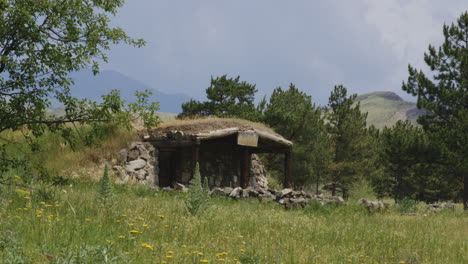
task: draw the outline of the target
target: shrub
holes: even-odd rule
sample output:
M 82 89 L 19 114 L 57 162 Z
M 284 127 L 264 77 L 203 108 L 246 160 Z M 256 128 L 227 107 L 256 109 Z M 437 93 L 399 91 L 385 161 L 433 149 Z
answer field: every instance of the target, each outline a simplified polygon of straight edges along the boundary
M 409 198 L 405 198 L 401 200 L 397 206 L 397 210 L 400 212 L 406 213 L 415 212 L 417 211 L 417 201 L 414 200 Z
M 207 185 L 207 181 L 205 178 L 205 186 L 202 185 L 201 177 L 199 169 L 199 164 L 197 162 L 193 179 L 190 182 L 190 189 L 189 193 L 185 202 L 188 212 L 193 215 L 196 215 L 203 212 L 208 208 L 210 196 L 209 195 L 209 190 Z
M 98 200 L 104 204 L 105 205 L 107 205 L 112 202 L 113 195 L 113 191 L 112 184 L 109 177 L 108 172 L 108 168 L 107 163 L 104 168 L 104 174 L 99 183 L 99 185 Z

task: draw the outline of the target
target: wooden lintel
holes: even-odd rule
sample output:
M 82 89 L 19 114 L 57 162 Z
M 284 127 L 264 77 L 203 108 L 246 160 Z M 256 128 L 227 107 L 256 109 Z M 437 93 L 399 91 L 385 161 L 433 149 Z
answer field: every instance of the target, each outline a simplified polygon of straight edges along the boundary
M 153 141 L 148 141 L 156 147 L 178 147 L 191 146 L 195 144 L 195 141 L 193 140 L 157 140 Z

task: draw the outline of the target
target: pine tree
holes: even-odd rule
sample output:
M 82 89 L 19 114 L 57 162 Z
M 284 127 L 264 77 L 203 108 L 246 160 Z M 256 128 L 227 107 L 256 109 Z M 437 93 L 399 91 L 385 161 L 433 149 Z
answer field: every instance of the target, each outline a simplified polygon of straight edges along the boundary
M 291 82 L 289 89 L 283 89 L 279 87 L 274 90 L 268 102 L 264 99 L 260 104 L 260 109 L 263 116 L 261 120 L 287 139 L 294 142 L 293 151 L 294 162 L 293 163 L 293 173 L 295 176 L 295 185 L 302 185 L 316 183 L 321 180 L 329 160 L 329 138 L 325 130 L 323 114 L 323 108 L 316 106 L 312 101 L 312 97 L 301 91 Z M 282 170 L 282 164 L 273 153 L 269 159 L 270 170 L 272 164 L 277 166 L 276 170 Z
M 99 183 L 99 187 L 98 200 L 104 204 L 105 205 L 107 205 L 111 203 L 114 196 L 113 191 L 112 183 L 109 177 L 108 172 L 108 168 L 107 163 L 104 168 L 104 173 Z
M 185 202 L 188 212 L 193 215 L 196 215 L 201 213 L 207 209 L 209 205 L 209 199 L 210 199 L 208 187 L 208 182 L 205 177 L 205 187 L 202 183 L 202 179 L 199 168 L 199 164 L 197 161 L 193 178 L 190 182 L 190 190 L 186 201 Z
M 417 162 L 417 141 L 422 131 L 408 122 L 398 121 L 393 128 L 389 128 L 385 127 L 382 131 L 381 142 L 383 146 L 381 156 L 385 165 L 385 174 L 388 178 L 387 192 L 394 197 L 395 203 L 407 196 L 411 187 L 409 183 L 411 180 L 413 170 L 412 169 Z
M 468 11 L 464 11 L 455 24 L 443 26 L 444 43 L 437 49 L 429 44 L 429 53 L 424 53 L 424 60 L 434 75 L 429 79 L 422 71 L 418 71 L 410 65 L 408 66 L 409 74 L 408 81 L 403 83 L 402 89 L 418 98 L 417 102 L 418 108 L 425 109 L 428 113 L 417 120 L 426 131 L 430 132 L 433 141 L 440 141 L 445 147 L 445 157 L 444 161 L 447 172 L 458 175 L 458 179 L 462 187 L 459 191 L 463 199 L 464 209 L 468 211 L 468 92 Z
M 333 144 L 334 152 L 333 163 L 330 165 L 332 186 L 330 187 L 334 196 L 338 187 L 341 187 L 344 196 L 346 196 L 346 191 L 356 180 L 363 162 L 365 161 L 364 156 L 367 142 L 366 133 L 366 123 L 367 113 L 361 113 L 359 103 L 355 104 L 356 94 L 347 97 L 347 89 L 342 85 L 336 85 L 329 98 L 328 111 L 326 115 L 328 120 L 327 127 L 328 132 L 331 136 Z
M 182 104 L 182 113 L 178 116 L 183 117 L 198 116 L 207 116 L 230 117 L 240 118 L 252 120 L 251 119 L 256 119 L 257 113 L 254 103 L 254 97 L 257 90 L 254 84 L 250 84 L 244 81 L 240 82 L 240 76 L 233 78 L 228 78 L 226 74 L 216 78 L 211 77 L 211 85 L 206 89 L 206 93 L 208 101 L 200 102 L 192 99 L 188 102 Z

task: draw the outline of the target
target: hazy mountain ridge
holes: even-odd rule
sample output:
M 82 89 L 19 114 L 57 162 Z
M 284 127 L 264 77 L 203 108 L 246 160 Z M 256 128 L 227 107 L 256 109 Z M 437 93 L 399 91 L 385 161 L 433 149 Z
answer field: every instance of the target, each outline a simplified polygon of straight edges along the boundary
M 368 112 L 367 124 L 372 124 L 378 128 L 382 128 L 385 126 L 391 126 L 399 120 L 408 120 L 415 124 L 418 117 L 424 113 L 424 110 L 417 109 L 416 103 L 405 101 L 399 96 L 396 93 L 387 91 L 381 91 L 360 95 L 355 100 L 360 103 L 362 113 L 363 112 Z
M 143 91 L 147 89 L 152 91 L 153 95 L 149 99 L 150 102 L 155 101 L 159 102 L 161 112 L 180 113 L 182 103 L 190 100 L 190 97 L 184 94 L 180 93 L 169 94 L 158 91 L 140 81 L 131 78 L 115 71 L 103 71 L 95 76 L 89 71 L 78 72 L 72 73 L 70 77 L 74 80 L 75 84 L 71 88 L 72 95 L 78 98 L 87 98 L 93 100 L 100 100 L 102 95 L 107 94 L 114 89 L 120 90 L 122 99 L 126 101 L 131 102 L 137 98 L 134 96 L 135 90 Z
M 160 107 L 161 115 L 165 121 L 174 118 L 176 114 L 171 113 L 181 113 L 181 104 L 190 100 L 190 97 L 182 93 L 168 94 L 158 91 L 140 81 L 133 79 L 115 71 L 104 71 L 95 76 L 89 71 L 82 71 L 71 74 L 75 82 L 71 89 L 73 95 L 79 98 L 87 98 L 93 100 L 100 100 L 102 95 L 109 93 L 113 89 L 120 90 L 122 99 L 130 102 L 135 100 L 134 92 L 138 90 L 143 91 L 147 89 L 153 91 L 153 95 L 148 99 L 151 101 L 159 101 Z M 379 128 L 386 126 L 391 126 L 399 120 L 409 120 L 415 124 L 418 117 L 424 113 L 424 110 L 417 109 L 416 103 L 405 101 L 396 93 L 387 91 L 380 91 L 359 95 L 355 100 L 360 103 L 362 112 L 368 112 L 367 123 Z M 56 112 L 60 113 L 60 107 L 58 107 Z

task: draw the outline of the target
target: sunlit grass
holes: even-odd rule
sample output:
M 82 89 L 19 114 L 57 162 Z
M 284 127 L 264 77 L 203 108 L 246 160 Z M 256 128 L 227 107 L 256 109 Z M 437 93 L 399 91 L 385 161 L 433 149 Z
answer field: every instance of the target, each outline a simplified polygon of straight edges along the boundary
M 96 201 L 97 186 L 92 183 L 77 183 L 72 186 L 55 187 L 53 200 L 42 201 L 40 194 L 19 191 L 14 187 L 3 187 L 5 200 L 0 202 L 0 241 L 13 240 L 22 248 L 17 252 L 4 243 L 0 242 L 0 259 L 6 259 L 14 252 L 28 262 L 39 263 L 60 262 L 73 253 L 89 254 L 89 248 L 98 250 L 96 254 L 104 255 L 118 263 L 202 263 L 308 263 L 467 263 L 468 259 L 468 220 L 459 207 L 456 212 L 409 216 L 403 216 L 392 210 L 382 213 L 370 214 L 354 205 L 322 208 L 313 206 L 302 210 L 284 210 L 279 204 L 254 201 L 236 201 L 218 198 L 212 199 L 210 208 L 201 216 L 194 217 L 187 213 L 184 204 L 185 194 L 172 194 L 154 191 L 142 186 L 117 186 L 114 204 L 106 209 Z

